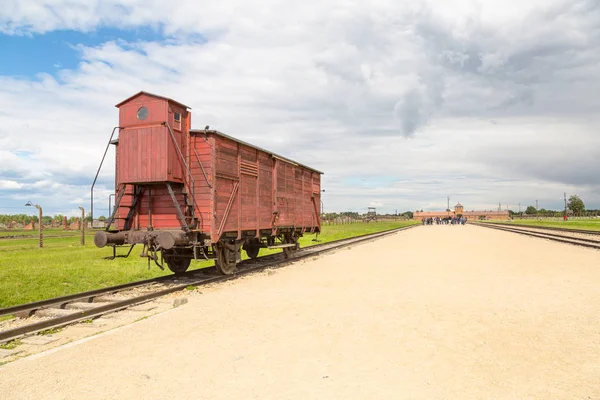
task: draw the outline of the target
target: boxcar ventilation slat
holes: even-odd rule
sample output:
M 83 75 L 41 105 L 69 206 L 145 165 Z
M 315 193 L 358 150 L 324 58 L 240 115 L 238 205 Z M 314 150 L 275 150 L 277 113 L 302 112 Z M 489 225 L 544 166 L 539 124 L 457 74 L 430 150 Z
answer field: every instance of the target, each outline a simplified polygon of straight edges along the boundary
M 254 176 L 254 177 L 258 177 L 258 167 L 259 166 L 254 163 L 253 163 L 242 161 L 240 165 L 240 172 L 244 174 Z

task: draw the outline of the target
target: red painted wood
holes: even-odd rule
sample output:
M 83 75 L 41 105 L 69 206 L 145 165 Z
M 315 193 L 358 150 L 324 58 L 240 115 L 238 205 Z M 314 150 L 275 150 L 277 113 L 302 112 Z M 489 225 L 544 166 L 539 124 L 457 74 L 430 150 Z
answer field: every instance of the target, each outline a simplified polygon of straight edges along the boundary
M 147 229 L 150 225 L 155 229 L 176 229 L 181 227 L 176 208 L 167 190 L 165 182 L 171 182 L 179 206 L 183 211 L 186 196 L 193 200 L 194 213 L 200 219 L 200 229 L 208 234 L 215 243 L 218 239 L 217 230 L 225 218 L 223 233 L 234 233 L 237 237 L 242 231 L 271 230 L 274 212 L 280 215 L 275 226 L 313 229 L 318 226 L 319 216 L 315 214 L 315 203 L 320 213 L 320 173 L 276 157 L 265 150 L 259 149 L 213 131 L 190 133 L 191 113 L 181 104 L 175 101 L 142 92 L 119 105 L 120 124 L 122 128 L 116 150 L 116 189 L 125 184 L 127 189 L 117 213 L 116 227 L 121 230 L 133 199 L 134 184 L 141 185 L 144 189 L 135 208 L 134 229 Z M 148 118 L 142 122 L 136 117 L 141 106 L 148 108 Z M 166 124 L 170 126 L 185 162 L 181 158 Z M 225 216 L 226 206 L 232 200 L 229 216 Z M 181 122 L 177 122 L 174 117 L 177 112 L 181 115 Z M 232 199 L 232 191 L 237 182 L 238 188 Z M 151 217 L 148 216 L 150 196 L 151 200 Z
M 189 112 L 180 104 L 155 96 L 142 93 L 119 105 L 119 126 L 123 128 L 119 135 L 119 148 L 118 179 L 117 184 L 129 183 L 134 184 L 160 182 L 169 182 L 182 183 L 185 170 L 180 152 L 185 157 L 187 147 L 186 132 L 190 129 L 187 125 Z M 143 107 L 147 108 L 147 118 L 143 120 L 138 118 L 138 111 Z M 178 123 L 174 118 L 177 112 L 180 116 Z

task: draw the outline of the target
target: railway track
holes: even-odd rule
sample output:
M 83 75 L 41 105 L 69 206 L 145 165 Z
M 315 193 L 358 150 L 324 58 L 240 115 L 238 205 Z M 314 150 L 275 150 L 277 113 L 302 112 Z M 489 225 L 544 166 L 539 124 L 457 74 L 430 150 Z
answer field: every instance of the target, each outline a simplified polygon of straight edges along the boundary
M 0 316 L 13 315 L 22 318 L 27 318 L 30 322 L 14 328 L 0 331 L 0 343 L 9 342 L 16 339 L 50 329 L 56 328 L 91 319 L 149 301 L 168 294 L 184 290 L 191 286 L 200 286 L 210 283 L 228 280 L 267 268 L 280 267 L 294 261 L 313 256 L 335 249 L 377 238 L 412 228 L 416 225 L 406 227 L 315 245 L 301 249 L 290 259 L 285 259 L 283 253 L 279 253 L 260 257 L 255 260 L 244 260 L 238 264 L 238 271 L 234 276 L 219 275 L 214 267 L 191 271 L 179 276 L 172 275 L 100 289 L 6 308 L 0 309 Z
M 486 222 L 473 222 L 475 223 L 488 225 L 512 227 L 518 228 L 520 227 L 524 228 L 528 228 L 540 230 L 554 231 L 576 233 L 587 234 L 596 236 L 600 236 L 600 231 L 587 230 L 581 229 L 576 229 L 556 227 L 546 227 L 535 225 L 529 225 L 519 224 L 517 225 L 509 223 L 493 222 L 494 223 Z
M 600 250 L 600 232 L 585 230 L 579 230 L 563 228 L 554 228 L 521 225 L 515 226 L 515 225 L 496 223 L 483 223 L 475 222 L 474 225 L 486 227 L 487 228 L 500 230 L 556 241 Z
M 36 235 L 14 235 L 0 236 L 0 240 L 5 240 L 7 241 L 14 240 L 37 239 L 40 236 Z M 44 239 L 53 238 L 81 238 L 78 230 L 76 234 L 56 235 L 48 235 L 44 234 L 43 237 Z M 93 239 L 93 236 L 86 234 L 86 237 Z

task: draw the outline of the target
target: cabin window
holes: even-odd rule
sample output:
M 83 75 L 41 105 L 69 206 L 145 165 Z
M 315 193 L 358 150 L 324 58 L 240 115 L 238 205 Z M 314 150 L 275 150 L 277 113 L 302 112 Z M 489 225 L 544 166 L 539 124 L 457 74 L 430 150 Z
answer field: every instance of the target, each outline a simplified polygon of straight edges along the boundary
M 137 116 L 138 119 L 142 121 L 145 120 L 148 116 L 148 110 L 146 107 L 142 106 L 142 107 L 138 109 Z
M 175 129 L 181 129 L 181 113 L 177 112 L 174 112 L 174 125 Z

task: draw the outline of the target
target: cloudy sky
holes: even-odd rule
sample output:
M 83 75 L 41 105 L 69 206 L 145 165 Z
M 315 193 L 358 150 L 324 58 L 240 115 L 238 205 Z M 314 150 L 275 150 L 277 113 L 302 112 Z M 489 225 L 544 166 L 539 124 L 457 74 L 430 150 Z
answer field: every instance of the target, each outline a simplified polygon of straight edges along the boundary
M 142 89 L 170 97 L 192 107 L 194 128 L 213 128 L 323 170 L 324 211 L 360 211 L 374 205 L 380 212 L 445 209 L 447 196 L 471 209 L 524 208 L 538 200 L 541 208 L 561 208 L 563 192 L 581 195 L 588 208 L 600 208 L 600 0 L 421 1 L 383 0 L 362 1 L 338 0 L 313 2 L 217 0 L 181 0 L 174 3 L 144 0 L 3 0 L 0 12 L 0 213 L 33 213 L 24 203 L 30 200 L 43 206 L 46 213 L 78 214 L 79 204 L 89 208 L 90 187 L 112 128 L 118 123 L 117 103 Z M 95 215 L 106 214 L 113 182 L 114 158 L 111 151 L 95 193 Z

